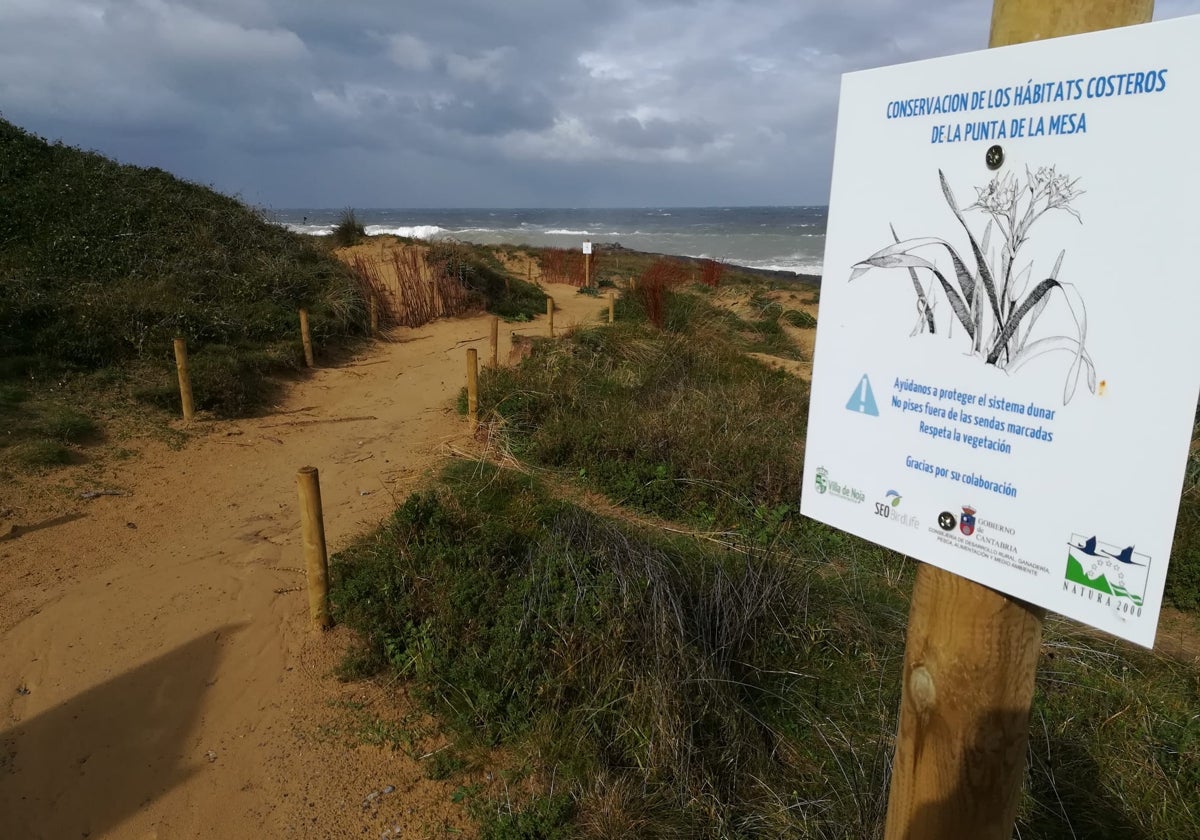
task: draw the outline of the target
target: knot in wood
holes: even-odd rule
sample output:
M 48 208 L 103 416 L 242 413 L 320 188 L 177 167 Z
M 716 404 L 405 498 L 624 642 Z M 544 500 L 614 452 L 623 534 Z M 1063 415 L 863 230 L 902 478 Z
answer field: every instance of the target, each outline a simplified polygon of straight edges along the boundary
M 919 713 L 923 713 L 932 708 L 936 701 L 936 690 L 934 678 L 926 667 L 919 665 L 912 670 L 909 677 L 909 693 L 914 709 Z

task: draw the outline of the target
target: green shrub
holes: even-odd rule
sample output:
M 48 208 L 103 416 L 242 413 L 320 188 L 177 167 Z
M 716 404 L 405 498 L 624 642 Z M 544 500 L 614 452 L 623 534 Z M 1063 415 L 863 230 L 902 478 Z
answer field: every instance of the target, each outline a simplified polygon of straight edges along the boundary
M 356 214 L 353 208 L 345 208 L 340 215 L 334 229 L 330 235 L 331 244 L 337 247 L 349 247 L 357 244 L 366 237 L 365 227 L 357 220 Z

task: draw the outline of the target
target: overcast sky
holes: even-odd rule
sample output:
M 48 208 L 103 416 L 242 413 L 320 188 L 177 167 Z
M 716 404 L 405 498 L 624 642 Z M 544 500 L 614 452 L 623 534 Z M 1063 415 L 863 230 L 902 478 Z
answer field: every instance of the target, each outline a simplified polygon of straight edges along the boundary
M 104 153 L 125 162 L 157 166 L 266 207 L 505 207 L 825 204 L 828 196 L 839 73 L 986 47 L 991 1 L 985 0 L 477 0 L 0 0 L 0 115 L 38 134 Z M 1200 13 L 1200 0 L 1158 0 L 1155 19 Z

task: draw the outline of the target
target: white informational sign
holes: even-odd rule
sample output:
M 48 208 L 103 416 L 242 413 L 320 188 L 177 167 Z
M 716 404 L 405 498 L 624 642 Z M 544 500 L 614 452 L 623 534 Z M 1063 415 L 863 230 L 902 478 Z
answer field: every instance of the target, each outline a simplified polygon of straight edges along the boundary
M 582 253 L 585 255 L 590 255 L 592 252 L 592 243 L 589 241 L 584 241 L 582 245 Z
M 842 83 L 802 495 L 802 513 L 897 551 L 1149 647 L 1154 641 L 1200 383 L 1200 16 L 848 74 Z

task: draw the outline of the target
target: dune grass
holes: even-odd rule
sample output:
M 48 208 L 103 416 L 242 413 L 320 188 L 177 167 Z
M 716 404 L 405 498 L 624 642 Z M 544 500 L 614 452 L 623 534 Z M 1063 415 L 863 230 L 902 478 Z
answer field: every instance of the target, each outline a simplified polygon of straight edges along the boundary
M 339 620 L 359 630 L 365 643 L 352 662 L 353 675 L 402 675 L 472 755 L 482 746 L 502 746 L 513 770 L 560 798 L 519 797 L 472 804 L 490 836 L 869 838 L 880 836 L 898 707 L 908 576 L 883 574 L 875 547 L 809 522 L 788 545 L 740 551 L 631 526 L 558 499 L 539 479 L 483 463 L 456 462 L 429 488 L 408 498 L 383 529 L 334 557 L 334 603 Z M 1030 770 L 1020 812 L 1020 836 L 1055 838 L 1114 836 L 1192 838 L 1200 818 L 1200 694 L 1196 670 L 1087 633 L 1066 621 L 1049 620 L 1031 725 Z
M 405 675 L 463 743 L 494 745 L 547 796 L 474 801 L 486 836 L 875 838 L 881 836 L 898 704 L 903 640 L 914 563 L 876 546 L 794 514 L 803 450 L 805 388 L 745 358 L 747 339 L 699 296 L 674 295 L 657 330 L 626 300 L 616 326 L 577 330 L 556 342 L 540 341 L 518 369 L 484 372 L 481 391 L 494 438 L 549 481 L 470 462 L 454 463 L 434 486 L 408 500 L 384 530 L 335 558 L 337 614 L 364 634 L 357 672 Z M 1194 838 L 1200 823 L 1200 676 L 1196 667 L 1109 639 L 1053 616 L 1047 622 L 1032 716 L 1027 776 L 1018 819 L 1019 836 L 1068 840 L 1081 837 Z M 586 511 L 571 501 L 593 489 L 622 506 L 671 521 L 664 530 Z
M 18 383 L 33 396 L 0 413 L 0 444 L 37 435 L 40 403 L 56 401 L 65 384 L 91 393 L 91 407 L 106 402 L 105 387 L 118 379 L 153 403 L 164 404 L 173 385 L 172 338 L 182 336 L 188 341 L 198 405 L 230 416 L 256 410 L 273 395 L 269 375 L 294 368 L 300 359 L 296 310 L 307 307 L 317 349 L 330 347 L 365 332 L 365 309 L 355 276 L 320 244 L 270 223 L 238 201 L 159 170 L 122 165 L 101 156 L 42 140 L 0 119 L 0 297 L 0 383 Z
M 669 300 L 663 332 L 632 316 L 633 302 L 618 301 L 616 323 L 611 327 L 575 331 L 560 342 L 543 344 L 521 367 L 484 371 L 479 400 L 483 417 L 493 412 L 503 425 L 504 441 L 521 459 L 576 476 L 620 503 L 700 528 L 764 532 L 796 510 L 808 390 L 801 381 L 749 359 L 742 350 L 748 344 L 729 328 L 730 318 L 693 295 L 675 295 Z

